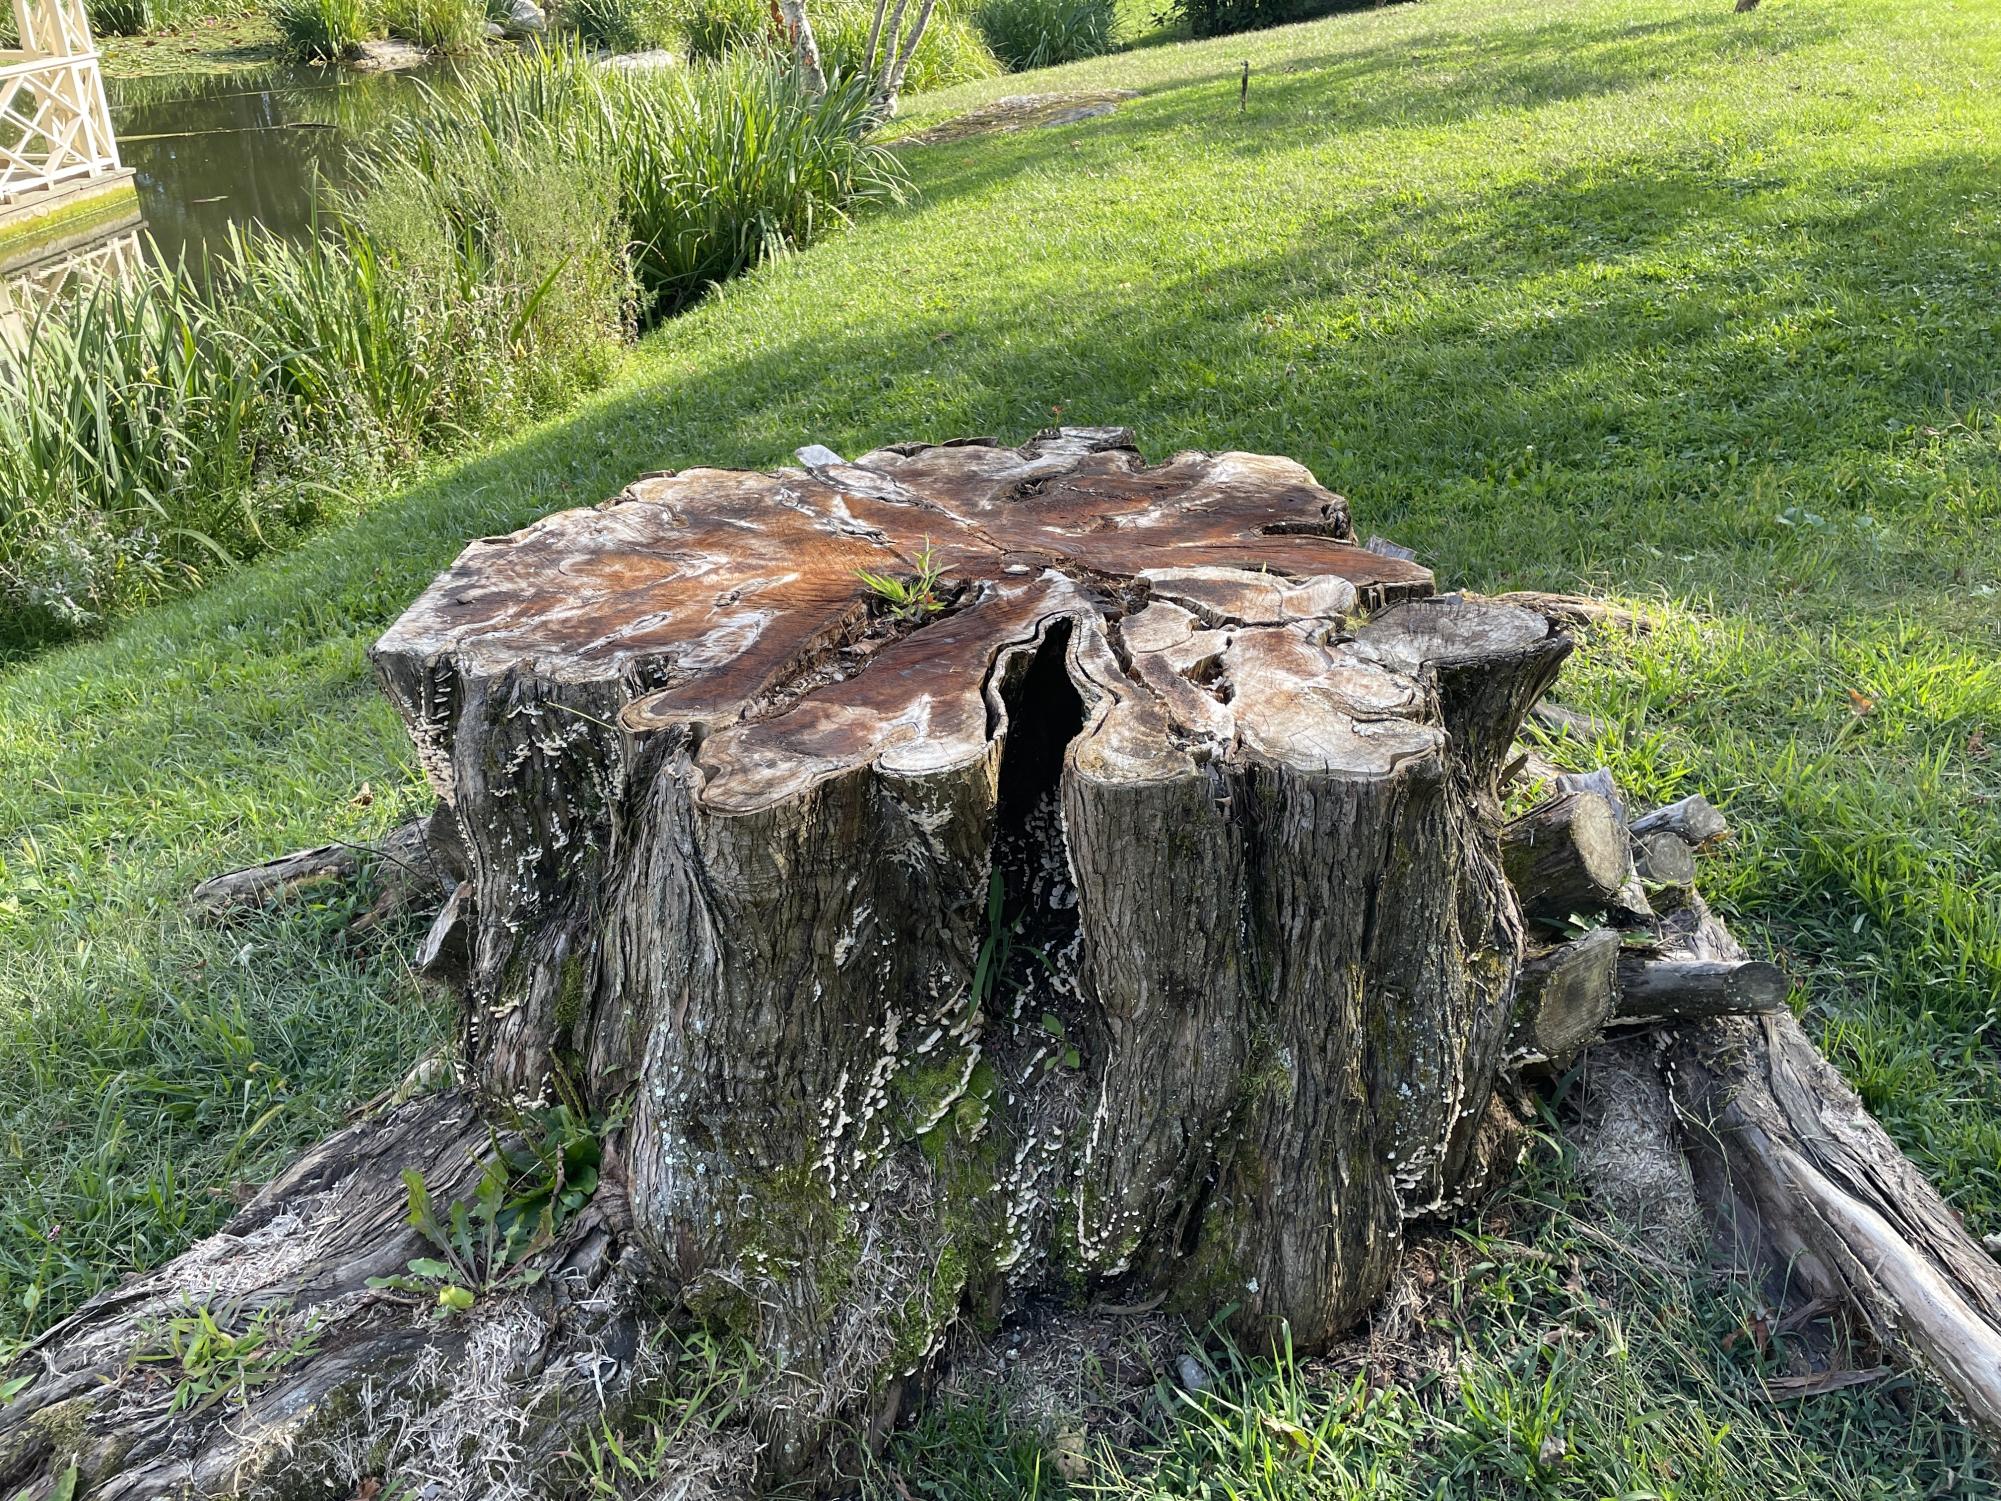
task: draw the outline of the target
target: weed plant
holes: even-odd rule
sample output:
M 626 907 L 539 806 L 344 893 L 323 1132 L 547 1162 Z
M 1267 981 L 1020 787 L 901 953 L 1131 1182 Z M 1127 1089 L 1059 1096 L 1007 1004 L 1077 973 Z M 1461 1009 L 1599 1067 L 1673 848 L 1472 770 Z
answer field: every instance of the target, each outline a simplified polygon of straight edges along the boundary
M 980 0 L 972 14 L 974 24 L 997 59 L 1011 72 L 1042 68 L 1096 56 L 1113 50 L 1117 43 L 1117 0 Z
M 380 33 L 369 0 L 275 0 L 270 12 L 285 55 L 297 61 L 321 63 L 339 62 L 356 54 L 364 43 Z

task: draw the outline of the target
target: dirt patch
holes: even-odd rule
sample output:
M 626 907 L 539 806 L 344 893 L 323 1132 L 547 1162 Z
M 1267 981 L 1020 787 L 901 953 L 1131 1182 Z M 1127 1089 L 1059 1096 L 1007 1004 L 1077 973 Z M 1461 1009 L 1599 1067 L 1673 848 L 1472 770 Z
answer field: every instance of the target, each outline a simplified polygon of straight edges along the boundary
M 1103 90 L 1095 91 L 1004 96 L 973 111 L 908 137 L 905 144 L 925 145 L 955 141 L 978 135 L 1015 132 L 1030 127 L 1066 124 L 1111 113 L 1121 102 L 1138 96 L 1134 90 Z

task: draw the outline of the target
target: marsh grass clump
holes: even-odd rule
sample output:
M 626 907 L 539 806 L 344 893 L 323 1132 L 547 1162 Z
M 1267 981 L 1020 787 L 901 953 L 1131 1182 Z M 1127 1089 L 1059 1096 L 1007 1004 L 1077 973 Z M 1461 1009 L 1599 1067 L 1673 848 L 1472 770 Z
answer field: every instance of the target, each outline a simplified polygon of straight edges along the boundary
M 563 25 L 585 45 L 617 52 L 630 52 L 671 45 L 678 36 L 664 0 L 566 0 L 559 15 Z
M 415 43 L 435 52 L 458 55 L 472 52 L 483 46 L 488 15 L 485 0 L 380 0 L 381 23 L 390 37 Z
M 866 138 L 873 121 L 867 89 L 857 80 L 837 77 L 817 101 L 792 67 L 742 53 L 677 75 L 609 80 L 605 148 L 612 158 L 638 280 L 649 312 L 670 313 L 782 248 L 803 246 L 845 223 L 862 207 L 901 200 L 908 180 L 894 154 Z
M 1117 46 L 1117 8 L 1115 0 L 979 0 L 971 19 L 992 52 L 1010 72 L 1046 67 L 1104 54 Z
M 280 48 L 289 59 L 310 62 L 338 62 L 353 55 L 378 32 L 369 0 L 276 0 L 270 14 L 280 38 Z

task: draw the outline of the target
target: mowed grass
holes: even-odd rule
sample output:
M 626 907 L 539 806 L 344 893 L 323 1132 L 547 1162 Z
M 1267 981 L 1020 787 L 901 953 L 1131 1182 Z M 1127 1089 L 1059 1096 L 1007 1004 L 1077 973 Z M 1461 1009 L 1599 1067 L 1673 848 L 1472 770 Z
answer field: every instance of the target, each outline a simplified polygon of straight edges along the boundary
M 404 970 L 411 933 L 346 936 L 354 898 L 212 930 L 184 913 L 185 890 L 211 871 L 330 838 L 363 838 L 422 805 L 406 741 L 367 678 L 365 646 L 467 539 L 604 496 L 641 471 L 701 463 L 771 465 L 810 440 L 850 453 L 893 438 L 1026 434 L 1049 421 L 1130 423 L 1153 455 L 1188 446 L 1291 453 L 1351 499 L 1361 527 L 1412 545 L 1449 585 L 1585 590 L 1648 603 L 1663 622 L 1651 637 L 1598 641 L 1569 668 L 1561 696 L 1622 730 L 1595 748 L 1642 799 L 1702 789 L 1727 809 L 1739 838 L 1705 878 L 1738 927 L 1798 977 L 1825 1045 L 1980 1234 L 2001 1231 L 2001 556 L 2001 11 L 1972 1 L 1770 0 L 1756 13 L 1658 0 L 1435 0 L 1213 43 L 1168 45 L 911 101 L 914 127 L 1009 91 L 1119 87 L 1142 91 L 1110 118 L 908 151 L 923 199 L 750 276 L 646 340 L 614 386 L 570 415 L 433 475 L 354 524 L 90 643 L 7 669 L 0 691 L 0 1328 L 27 1331 L 226 1218 L 233 1184 L 255 1179 L 401 1073 L 448 1025 Z M 1375 1482 L 1300 1461 L 1255 1415 L 1288 1402 L 1285 1372 L 1251 1374 L 1250 1433 L 1225 1467 L 1202 1424 L 1164 1425 L 1154 1449 L 1104 1459 L 1097 1481 L 1113 1493 L 1244 1495 L 1989 1495 L 1993 1474 L 1931 1399 L 1901 1381 L 1775 1407 L 1738 1339 L 1749 1293 L 1697 1283 L 1670 1297 L 1576 1239 L 1559 1162 L 1509 1211 L 1544 1261 L 1499 1292 L 1477 1256 L 1454 1269 L 1442 1307 L 1459 1372 L 1351 1412 L 1325 1383 L 1296 1398 L 1393 1458 Z M 1055 1483 L 1018 1429 L 959 1413 L 901 1461 L 918 1494 L 999 1495 Z M 1595 1324 L 1567 1283 L 1571 1254 L 1611 1279 Z M 1021 1453 L 1029 1478 L 981 1469 L 985 1453 Z M 1551 1424 L 1571 1437 L 1544 1463 Z

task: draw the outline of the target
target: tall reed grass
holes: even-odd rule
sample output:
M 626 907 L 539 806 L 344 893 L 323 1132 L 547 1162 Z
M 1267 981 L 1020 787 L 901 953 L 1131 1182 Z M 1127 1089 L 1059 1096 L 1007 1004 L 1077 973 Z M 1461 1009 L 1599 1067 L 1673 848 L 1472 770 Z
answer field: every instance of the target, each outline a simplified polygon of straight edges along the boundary
M 436 52 L 462 56 L 484 45 L 487 14 L 485 0 L 379 0 L 379 15 L 388 36 L 412 42 Z
M 310 62 L 336 62 L 353 55 L 376 34 L 376 24 L 370 0 L 276 0 L 269 13 L 279 34 L 281 51 L 295 60 Z
M 554 49 L 475 66 L 367 142 L 319 237 L 303 245 L 248 229 L 201 268 L 151 268 L 43 310 L 21 342 L 0 349 L 0 648 L 18 649 L 73 634 L 287 541 L 437 455 L 557 408 L 608 376 L 640 318 L 673 311 L 781 247 L 803 244 L 905 186 L 894 156 L 866 139 L 867 100 L 850 84 L 811 100 L 788 67 L 743 55 L 714 66 L 630 76 L 595 67 L 577 52 Z
M 1117 44 L 1117 0 L 978 0 L 972 13 L 973 22 L 995 56 L 1009 71 L 1026 71 L 1095 56 L 1111 51 Z

